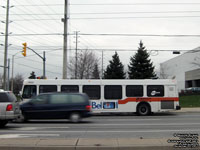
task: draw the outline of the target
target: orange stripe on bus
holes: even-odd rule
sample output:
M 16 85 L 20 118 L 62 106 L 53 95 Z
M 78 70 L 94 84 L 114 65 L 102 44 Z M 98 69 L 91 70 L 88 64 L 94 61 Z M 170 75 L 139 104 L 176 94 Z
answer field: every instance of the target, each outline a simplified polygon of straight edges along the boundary
M 138 98 L 134 97 L 136 98 L 127 98 L 123 100 L 118 100 L 118 104 L 125 104 L 129 102 L 138 102 L 143 101 L 152 102 L 167 101 L 179 101 L 179 98 L 177 97 L 136 97 Z

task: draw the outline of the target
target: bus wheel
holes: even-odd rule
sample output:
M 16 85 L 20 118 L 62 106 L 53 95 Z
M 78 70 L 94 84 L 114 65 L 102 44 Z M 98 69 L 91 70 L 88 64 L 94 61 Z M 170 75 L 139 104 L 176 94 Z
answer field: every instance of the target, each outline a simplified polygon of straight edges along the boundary
M 72 112 L 69 117 L 69 120 L 74 123 L 77 123 L 81 121 L 81 117 L 80 113 L 76 112 Z
M 137 109 L 137 111 L 138 115 L 145 116 L 150 114 L 151 110 L 150 111 L 150 106 L 147 104 L 146 103 L 142 103 L 141 105 L 140 103 Z

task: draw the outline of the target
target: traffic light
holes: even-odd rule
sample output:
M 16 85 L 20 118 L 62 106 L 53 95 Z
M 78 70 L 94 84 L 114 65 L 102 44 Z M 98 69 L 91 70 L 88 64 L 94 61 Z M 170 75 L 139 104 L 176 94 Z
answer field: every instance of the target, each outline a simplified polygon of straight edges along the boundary
M 22 43 L 23 47 L 24 46 L 22 51 L 22 55 L 25 57 L 26 56 L 27 44 L 28 43 Z

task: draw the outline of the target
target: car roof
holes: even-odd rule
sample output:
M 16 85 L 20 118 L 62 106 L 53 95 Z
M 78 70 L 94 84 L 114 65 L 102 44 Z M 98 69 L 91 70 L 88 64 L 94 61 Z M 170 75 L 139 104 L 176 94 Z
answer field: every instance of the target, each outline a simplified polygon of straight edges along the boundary
M 13 93 L 10 91 L 5 91 L 2 89 L 0 89 L 0 93 Z

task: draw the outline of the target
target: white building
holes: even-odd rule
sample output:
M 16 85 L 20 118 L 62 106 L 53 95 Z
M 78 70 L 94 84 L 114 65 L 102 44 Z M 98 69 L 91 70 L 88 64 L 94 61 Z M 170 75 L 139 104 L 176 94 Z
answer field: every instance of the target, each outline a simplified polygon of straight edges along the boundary
M 199 47 L 195 49 L 187 52 L 174 58 L 160 64 L 160 78 L 172 78 L 177 80 L 179 91 L 189 87 L 200 87 L 200 47 Z

